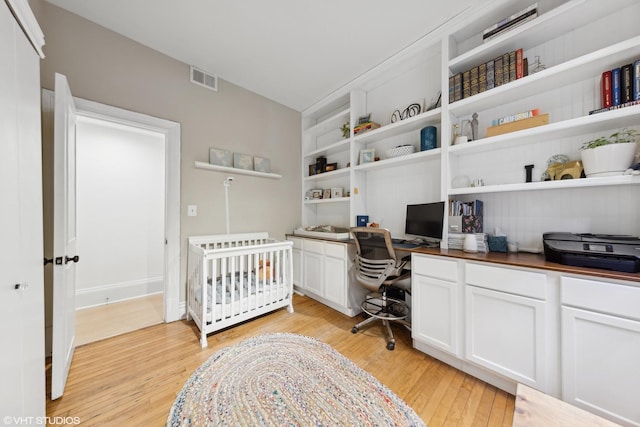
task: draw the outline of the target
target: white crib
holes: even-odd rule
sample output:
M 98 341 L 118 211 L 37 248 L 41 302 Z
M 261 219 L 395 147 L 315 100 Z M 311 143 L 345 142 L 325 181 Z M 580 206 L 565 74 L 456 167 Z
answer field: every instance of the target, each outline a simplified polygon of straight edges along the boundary
M 187 319 L 193 318 L 201 333 L 200 343 L 203 348 L 207 346 L 207 334 L 211 333 L 286 306 L 289 312 L 293 312 L 292 298 L 293 288 L 292 242 L 273 239 L 265 232 L 253 233 L 199 236 L 189 237 L 189 245 L 187 279 Z

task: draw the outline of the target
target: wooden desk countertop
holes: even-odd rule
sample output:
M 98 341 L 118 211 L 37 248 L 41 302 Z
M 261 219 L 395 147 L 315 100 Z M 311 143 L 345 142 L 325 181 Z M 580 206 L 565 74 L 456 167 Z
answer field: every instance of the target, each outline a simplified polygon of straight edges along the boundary
M 397 247 L 396 250 L 400 252 L 409 252 L 462 259 L 473 261 L 478 261 L 518 267 L 542 269 L 562 273 L 583 275 L 634 282 L 640 286 L 640 273 L 630 273 L 608 270 L 592 268 L 570 266 L 546 261 L 543 254 L 538 254 L 522 252 L 516 253 L 500 253 L 496 252 L 480 253 L 469 253 L 459 250 L 421 247 L 411 248 L 407 248 Z M 324 239 L 312 237 L 287 234 L 286 237 L 294 237 L 308 239 L 321 240 L 340 243 L 353 244 L 353 240 L 340 240 Z

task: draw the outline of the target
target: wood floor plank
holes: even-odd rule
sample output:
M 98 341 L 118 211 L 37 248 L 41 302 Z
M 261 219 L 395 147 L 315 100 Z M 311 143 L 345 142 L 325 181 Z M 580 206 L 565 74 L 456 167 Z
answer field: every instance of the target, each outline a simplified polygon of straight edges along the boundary
M 47 400 L 47 416 L 79 417 L 83 426 L 123 425 L 160 426 L 165 424 L 172 402 L 189 377 L 198 367 L 219 350 L 249 337 L 264 333 L 287 332 L 310 336 L 327 343 L 378 379 L 409 404 L 430 427 L 449 425 L 471 426 L 510 425 L 515 398 L 412 348 L 411 333 L 402 327 L 393 327 L 397 342 L 395 351 L 387 351 L 384 330 L 375 324 L 357 334 L 351 334 L 351 329 L 360 319 L 348 317 L 309 298 L 297 295 L 294 299 L 294 314 L 281 310 L 208 336 L 209 348 L 201 349 L 199 342 L 199 332 L 193 322 L 181 321 L 154 326 L 78 347 L 72 365 L 63 397 L 55 401 Z

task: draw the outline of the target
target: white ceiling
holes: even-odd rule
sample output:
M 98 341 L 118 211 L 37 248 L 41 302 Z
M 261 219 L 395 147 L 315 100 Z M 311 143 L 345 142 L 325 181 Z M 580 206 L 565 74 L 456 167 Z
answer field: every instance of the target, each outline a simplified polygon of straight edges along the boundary
M 185 63 L 196 66 L 231 82 L 298 111 L 302 111 L 428 33 L 478 0 L 405 0 L 396 2 L 387 0 L 101 0 L 46 0 L 52 3 Z

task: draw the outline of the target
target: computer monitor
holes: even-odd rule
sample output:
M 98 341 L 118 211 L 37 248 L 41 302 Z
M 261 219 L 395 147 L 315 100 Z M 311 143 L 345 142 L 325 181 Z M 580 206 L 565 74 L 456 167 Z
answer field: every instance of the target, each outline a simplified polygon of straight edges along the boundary
M 405 234 L 417 237 L 427 242 L 438 243 L 442 240 L 444 216 L 444 202 L 433 202 L 435 203 L 415 204 L 407 205 L 406 211 Z

